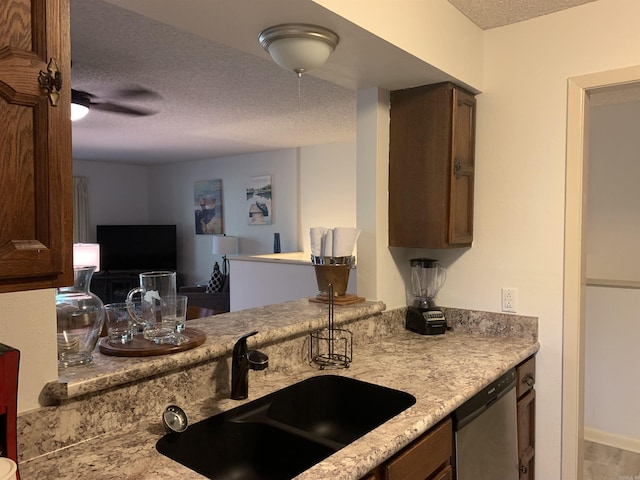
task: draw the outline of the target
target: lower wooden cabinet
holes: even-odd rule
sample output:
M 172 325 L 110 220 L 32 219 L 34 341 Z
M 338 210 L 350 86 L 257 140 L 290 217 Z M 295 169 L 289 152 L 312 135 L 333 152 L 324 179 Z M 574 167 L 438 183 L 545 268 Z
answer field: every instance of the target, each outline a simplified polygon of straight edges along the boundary
M 517 367 L 517 385 L 516 389 L 517 395 L 518 454 L 519 458 L 519 462 L 520 480 L 534 480 L 535 476 L 534 467 L 535 441 L 535 389 L 533 388 L 535 381 L 535 358 L 531 357 Z
M 402 450 L 389 460 L 376 468 L 373 472 L 365 476 L 363 480 L 452 480 L 453 476 L 451 463 L 453 447 L 453 432 L 451 419 L 447 418 Z

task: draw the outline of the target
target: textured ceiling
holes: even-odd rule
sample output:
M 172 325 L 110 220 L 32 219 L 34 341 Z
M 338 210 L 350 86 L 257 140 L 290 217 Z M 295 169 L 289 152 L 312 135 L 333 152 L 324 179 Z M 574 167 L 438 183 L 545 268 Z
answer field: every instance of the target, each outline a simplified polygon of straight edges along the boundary
M 482 29 L 489 29 L 515 23 L 570 8 L 579 5 L 596 1 L 594 0 L 447 0 Z
M 356 90 L 376 86 L 391 89 L 449 80 L 448 76 L 410 55 L 322 8 L 310 0 L 191 0 L 179 2 L 172 0 L 71 0 L 72 87 L 104 98 L 118 88 L 136 85 L 156 91 L 158 97 L 125 104 L 154 110 L 155 114 L 147 117 L 134 117 L 93 110 L 84 120 L 73 123 L 73 152 L 76 159 L 148 164 L 208 158 L 299 146 L 343 141 L 355 138 Z M 324 67 L 299 79 L 294 73 L 283 70 L 273 62 L 257 41 L 258 33 L 267 26 L 290 21 L 317 23 L 340 32 L 342 42 Z M 371 52 L 375 52 L 376 62 L 371 62 Z
M 93 110 L 85 119 L 73 124 L 73 152 L 76 159 L 112 161 L 140 164 L 157 164 L 343 141 L 355 138 L 356 90 L 377 86 L 391 90 L 452 79 L 447 75 L 308 0 L 103 0 L 71 0 L 72 86 L 104 98 L 119 87 L 140 86 L 153 90 L 158 96 L 125 104 L 150 109 L 156 113 L 146 117 L 134 117 Z M 257 40 L 258 33 L 268 26 L 287 22 L 317 23 L 340 33 L 341 43 L 325 65 L 300 79 L 277 66 L 262 49 Z M 482 28 L 491 28 L 550 13 L 593 0 L 448 0 Z

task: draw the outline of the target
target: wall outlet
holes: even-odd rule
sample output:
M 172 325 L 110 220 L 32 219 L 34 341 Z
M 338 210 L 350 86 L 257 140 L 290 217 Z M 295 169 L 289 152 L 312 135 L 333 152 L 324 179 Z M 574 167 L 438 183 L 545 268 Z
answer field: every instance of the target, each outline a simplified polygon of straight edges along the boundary
M 516 313 L 517 309 L 517 288 L 502 288 L 502 312 Z

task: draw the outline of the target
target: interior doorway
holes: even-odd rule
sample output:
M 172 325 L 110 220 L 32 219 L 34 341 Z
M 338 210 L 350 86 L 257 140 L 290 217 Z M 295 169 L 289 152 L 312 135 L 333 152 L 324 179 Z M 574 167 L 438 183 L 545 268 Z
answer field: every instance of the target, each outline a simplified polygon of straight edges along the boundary
M 565 210 L 565 222 L 563 316 L 563 377 L 562 422 L 562 480 L 577 480 L 583 477 L 584 401 L 585 300 L 586 273 L 585 262 L 585 230 L 589 128 L 590 93 L 596 90 L 640 81 L 640 66 L 570 78 L 568 82 L 567 153 Z

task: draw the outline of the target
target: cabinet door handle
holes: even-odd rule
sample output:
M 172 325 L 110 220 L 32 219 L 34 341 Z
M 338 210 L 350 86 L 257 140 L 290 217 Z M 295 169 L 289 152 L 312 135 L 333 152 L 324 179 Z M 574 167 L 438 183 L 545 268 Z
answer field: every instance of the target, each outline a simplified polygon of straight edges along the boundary
M 47 66 L 47 72 L 40 71 L 38 81 L 41 88 L 46 91 L 52 106 L 57 106 L 62 86 L 62 75 L 57 65 L 55 58 L 51 58 Z
M 459 160 L 455 160 L 453 164 L 453 172 L 456 177 L 467 176 L 468 176 L 472 175 L 473 171 L 473 167 L 468 165 L 463 166 L 462 162 Z
M 519 470 L 520 474 L 526 474 L 528 471 L 528 469 L 526 465 L 520 465 Z
M 522 381 L 527 385 L 530 387 L 534 386 L 535 382 L 535 378 L 534 378 L 533 374 L 529 373 L 525 375 Z

